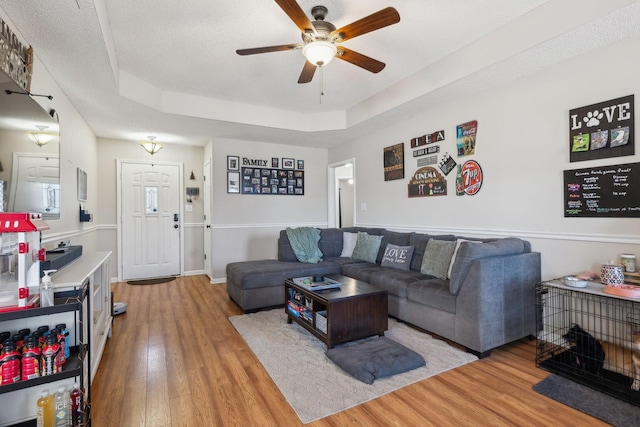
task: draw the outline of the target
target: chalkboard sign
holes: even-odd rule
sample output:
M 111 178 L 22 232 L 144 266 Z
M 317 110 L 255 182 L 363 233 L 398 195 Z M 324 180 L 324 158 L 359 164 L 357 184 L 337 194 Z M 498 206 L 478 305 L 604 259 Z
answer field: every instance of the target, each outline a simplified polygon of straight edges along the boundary
M 589 168 L 564 171 L 564 217 L 640 217 L 640 162 L 627 164 Z

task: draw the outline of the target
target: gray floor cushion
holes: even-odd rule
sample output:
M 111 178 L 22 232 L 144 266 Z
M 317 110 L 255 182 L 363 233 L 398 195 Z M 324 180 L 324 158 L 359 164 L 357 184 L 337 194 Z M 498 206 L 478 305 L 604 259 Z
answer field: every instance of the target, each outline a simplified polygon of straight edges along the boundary
M 372 384 L 375 379 L 397 374 L 418 368 L 426 365 L 424 358 L 414 351 L 386 337 L 380 337 L 354 344 L 349 344 L 333 348 L 326 352 L 327 357 L 342 369 L 364 383 Z

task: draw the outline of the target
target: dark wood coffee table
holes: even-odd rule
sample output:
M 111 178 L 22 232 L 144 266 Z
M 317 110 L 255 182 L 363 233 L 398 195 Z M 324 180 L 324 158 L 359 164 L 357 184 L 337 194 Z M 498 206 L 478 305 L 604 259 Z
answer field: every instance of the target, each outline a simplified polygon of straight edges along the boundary
M 298 285 L 291 279 L 285 280 L 285 311 L 287 315 L 287 323 L 294 321 L 302 326 L 326 344 L 329 349 L 339 344 L 375 335 L 383 336 L 388 327 L 388 295 L 387 291 L 376 286 L 347 277 L 333 274 L 325 276 L 342 283 L 341 288 L 312 291 Z

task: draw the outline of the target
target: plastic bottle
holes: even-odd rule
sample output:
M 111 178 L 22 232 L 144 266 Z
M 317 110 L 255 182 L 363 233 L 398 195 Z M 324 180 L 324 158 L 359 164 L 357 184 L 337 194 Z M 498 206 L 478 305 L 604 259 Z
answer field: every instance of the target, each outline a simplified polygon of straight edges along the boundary
M 44 275 L 42 278 L 40 286 L 40 303 L 41 307 L 49 307 L 54 305 L 54 295 L 53 284 L 51 278 L 49 274 L 54 272 L 58 270 L 43 270 Z
M 74 383 L 73 388 L 70 394 L 71 420 L 70 426 L 77 427 L 84 425 L 83 418 L 83 402 L 82 393 L 80 389 L 79 383 Z
M 69 333 L 67 329 L 66 323 L 56 324 L 55 328 L 59 330 L 59 341 L 61 345 L 64 350 L 64 355 L 65 359 L 69 359 L 70 355 L 70 349 L 68 337 Z
M 54 400 L 54 396 L 49 393 L 49 390 L 43 390 L 40 397 L 37 402 L 37 427 L 54 427 L 54 417 L 53 410 Z
M 57 340 L 57 336 L 53 334 L 49 334 L 46 339 L 45 345 L 42 350 L 42 361 L 41 374 L 42 376 L 51 375 L 60 372 L 60 367 L 57 362 L 58 360 L 57 356 L 61 349 L 59 344 Z
M 70 399 L 69 392 L 67 391 L 65 386 L 60 386 L 54 396 L 54 427 L 68 427 L 70 423 Z
M 1 385 L 14 383 L 20 380 L 20 354 L 16 349 L 14 340 L 8 339 L 3 344 L 3 348 L 0 354 L 0 383 Z
M 57 327 L 53 329 L 52 328 L 51 333 L 55 338 L 59 346 L 59 350 L 56 355 L 55 363 L 59 367 L 59 371 L 61 370 L 63 365 L 67 362 L 64 353 L 64 340 L 58 328 Z
M 25 349 L 23 352 L 21 361 L 22 371 L 21 377 L 23 381 L 39 377 L 40 375 L 41 351 L 38 342 L 37 335 L 29 335 L 25 340 Z

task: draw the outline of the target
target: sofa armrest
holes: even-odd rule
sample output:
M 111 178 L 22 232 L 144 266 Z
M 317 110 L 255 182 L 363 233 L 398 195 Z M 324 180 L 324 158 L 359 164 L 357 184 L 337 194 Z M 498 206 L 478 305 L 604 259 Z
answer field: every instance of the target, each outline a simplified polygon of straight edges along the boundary
M 540 252 L 525 253 L 477 259 L 472 262 L 468 273 L 462 285 L 456 301 L 455 341 L 471 349 L 481 353 L 510 342 L 531 335 L 535 335 L 535 285 L 541 281 L 541 269 Z

